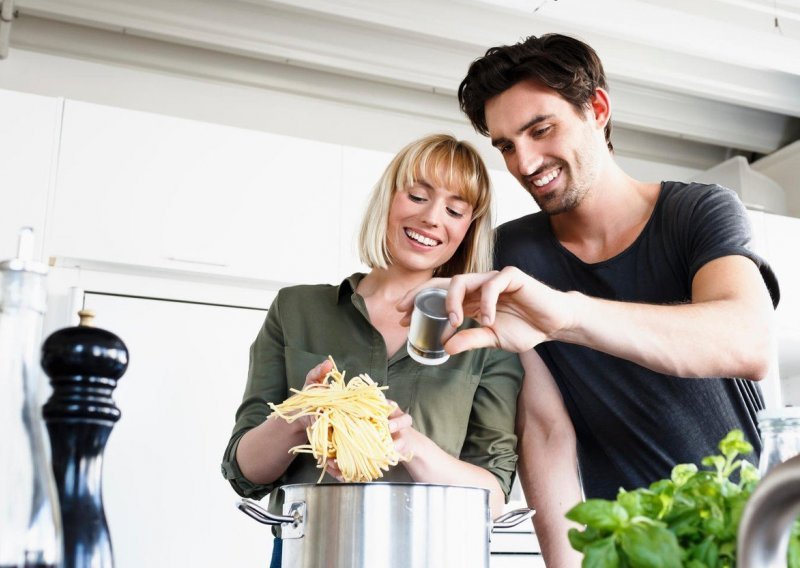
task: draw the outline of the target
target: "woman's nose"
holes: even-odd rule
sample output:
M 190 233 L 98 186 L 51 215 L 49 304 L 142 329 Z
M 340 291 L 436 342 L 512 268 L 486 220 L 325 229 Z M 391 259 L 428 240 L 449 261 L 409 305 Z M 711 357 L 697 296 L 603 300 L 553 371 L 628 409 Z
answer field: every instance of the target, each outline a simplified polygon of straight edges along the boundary
M 425 208 L 422 215 L 422 219 L 423 223 L 433 227 L 437 227 L 440 223 L 440 218 L 442 207 L 433 200 L 428 203 L 429 204 Z

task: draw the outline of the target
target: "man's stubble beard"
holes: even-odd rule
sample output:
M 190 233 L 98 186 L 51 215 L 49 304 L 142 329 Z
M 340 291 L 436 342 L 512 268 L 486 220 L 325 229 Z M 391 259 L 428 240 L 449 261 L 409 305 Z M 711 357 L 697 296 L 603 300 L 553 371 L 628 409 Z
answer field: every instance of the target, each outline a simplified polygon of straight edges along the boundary
M 571 211 L 578 207 L 588 192 L 588 187 L 581 187 L 576 185 L 570 180 L 566 188 L 563 192 L 552 192 L 544 196 L 537 196 L 531 187 L 532 183 L 526 181 L 525 188 L 533 198 L 540 209 L 547 214 L 552 216 Z

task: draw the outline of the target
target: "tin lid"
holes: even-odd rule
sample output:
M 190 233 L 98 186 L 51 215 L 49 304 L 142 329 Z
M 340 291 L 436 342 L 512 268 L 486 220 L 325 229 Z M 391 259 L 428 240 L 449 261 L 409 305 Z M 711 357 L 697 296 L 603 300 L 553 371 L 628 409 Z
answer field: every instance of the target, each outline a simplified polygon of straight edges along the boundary
M 448 319 L 445 303 L 447 292 L 445 289 L 437 288 L 427 288 L 422 290 L 416 295 L 414 303 L 416 308 L 422 312 L 428 317 L 438 319 Z
M 34 239 L 32 227 L 22 227 L 19 232 L 17 257 L 12 259 L 0 262 L 0 270 L 6 271 L 23 272 L 30 272 L 45 275 L 48 271 L 47 266 L 43 263 L 32 260 Z

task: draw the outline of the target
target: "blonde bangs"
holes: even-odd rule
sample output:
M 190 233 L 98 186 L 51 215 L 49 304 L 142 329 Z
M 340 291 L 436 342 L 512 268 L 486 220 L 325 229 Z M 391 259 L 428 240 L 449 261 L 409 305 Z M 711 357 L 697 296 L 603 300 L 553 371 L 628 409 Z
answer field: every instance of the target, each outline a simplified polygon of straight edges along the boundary
M 440 143 L 430 145 L 408 153 L 397 171 L 396 188 L 409 187 L 420 181 L 424 181 L 434 186 L 444 187 L 458 195 L 473 207 L 473 218 L 482 217 L 490 207 L 489 179 L 485 167 L 477 154 L 464 144 L 449 138 L 443 137 Z

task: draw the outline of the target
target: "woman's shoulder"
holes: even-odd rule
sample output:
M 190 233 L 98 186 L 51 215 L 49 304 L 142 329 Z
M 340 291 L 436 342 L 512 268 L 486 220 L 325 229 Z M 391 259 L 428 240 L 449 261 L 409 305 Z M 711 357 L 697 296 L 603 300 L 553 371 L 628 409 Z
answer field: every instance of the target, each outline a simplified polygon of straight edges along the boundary
M 300 284 L 283 287 L 278 292 L 277 297 L 283 300 L 309 300 L 307 301 L 334 299 L 345 293 L 349 294 L 353 292 L 358 282 L 364 275 L 360 273 L 356 273 L 344 279 L 338 284 L 325 283 L 309 284 Z

